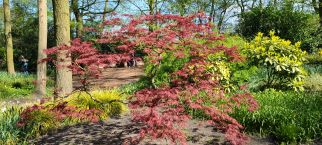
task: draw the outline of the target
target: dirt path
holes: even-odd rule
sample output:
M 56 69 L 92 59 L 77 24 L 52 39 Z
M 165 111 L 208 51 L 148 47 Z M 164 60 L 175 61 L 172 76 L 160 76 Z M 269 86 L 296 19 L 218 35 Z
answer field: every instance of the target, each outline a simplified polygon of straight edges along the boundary
M 118 87 L 122 85 L 126 84 L 139 80 L 140 77 L 144 75 L 144 71 L 143 68 L 135 67 L 133 68 L 107 68 L 103 71 L 101 76 L 97 79 L 98 78 L 90 78 L 89 81 L 91 85 L 91 88 L 111 88 Z M 74 76 L 73 83 L 74 87 L 76 88 L 80 86 L 79 78 L 75 77 Z
M 141 126 L 132 122 L 129 115 L 126 115 L 118 118 L 112 118 L 106 121 L 99 124 L 77 125 L 64 128 L 60 129 L 56 132 L 43 136 L 33 141 L 34 144 L 39 145 L 68 145 L 72 144 L 83 145 L 122 145 L 123 142 L 129 138 L 137 135 L 140 127 Z M 188 137 L 188 145 L 216 145 L 227 144 L 224 140 L 224 134 L 220 133 L 213 129 L 213 127 L 199 124 L 195 121 L 190 121 L 184 131 Z M 170 145 L 171 143 L 165 140 L 156 140 L 146 139 L 139 143 L 139 145 Z M 250 142 L 247 144 L 254 145 L 273 145 L 273 143 L 267 139 L 250 138 Z

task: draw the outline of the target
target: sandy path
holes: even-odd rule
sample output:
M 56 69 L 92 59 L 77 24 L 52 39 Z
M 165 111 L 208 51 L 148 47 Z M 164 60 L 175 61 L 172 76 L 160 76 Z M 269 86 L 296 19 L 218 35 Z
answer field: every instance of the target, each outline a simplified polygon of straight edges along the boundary
M 135 68 L 107 68 L 103 71 L 101 76 L 97 79 L 98 78 L 90 78 L 89 81 L 92 89 L 93 88 L 111 88 L 118 87 L 122 85 L 137 81 L 138 81 L 140 77 L 144 75 L 144 71 L 143 68 L 133 67 Z M 73 80 L 73 84 L 75 88 L 79 87 L 81 85 L 78 77 L 74 77 Z

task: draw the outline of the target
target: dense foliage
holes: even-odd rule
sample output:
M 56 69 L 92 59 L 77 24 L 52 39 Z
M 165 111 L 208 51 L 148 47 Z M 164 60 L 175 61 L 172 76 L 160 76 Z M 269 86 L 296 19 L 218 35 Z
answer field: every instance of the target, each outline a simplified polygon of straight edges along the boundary
M 238 25 L 238 33 L 247 38 L 248 39 L 252 39 L 258 32 L 262 32 L 267 35 L 271 30 L 275 30 L 278 36 L 284 39 L 289 40 L 294 43 L 298 41 L 302 42 L 301 48 L 310 52 L 316 51 L 317 49 L 321 47 L 321 32 L 319 32 L 319 25 L 317 16 L 307 13 L 293 10 L 293 7 L 288 6 L 284 6 L 281 8 L 271 6 L 264 7 L 266 8 L 258 7 L 254 8 L 250 11 L 241 14 L 240 21 Z
M 248 59 L 254 64 L 266 68 L 266 87 L 280 87 L 278 88 L 285 87 L 290 87 L 296 90 L 303 90 L 303 81 L 305 77 L 306 73 L 302 66 L 305 59 L 305 51 L 300 50 L 300 43 L 298 42 L 293 45 L 290 41 L 282 39 L 275 35 L 272 30 L 269 37 L 263 36 L 263 33 L 259 33 L 251 42 L 246 45 L 245 49 Z

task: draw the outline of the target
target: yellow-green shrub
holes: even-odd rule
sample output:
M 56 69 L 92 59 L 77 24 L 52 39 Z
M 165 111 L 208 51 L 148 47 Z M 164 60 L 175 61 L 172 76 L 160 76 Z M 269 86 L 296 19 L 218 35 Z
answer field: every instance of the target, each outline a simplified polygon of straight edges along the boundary
M 67 101 L 69 106 L 70 105 L 77 106 L 77 107 L 85 109 L 95 109 L 100 110 L 104 112 L 101 118 L 106 118 L 110 116 L 112 116 L 119 115 L 127 110 L 127 106 L 124 103 L 124 102 L 126 98 L 119 92 L 115 90 L 97 90 L 88 93 L 86 92 L 77 92 L 68 97 L 65 101 Z
M 271 31 L 268 38 L 262 34 L 264 33 L 259 33 L 251 42 L 247 43 L 244 50 L 248 58 L 252 63 L 256 65 L 265 67 L 267 71 L 266 72 L 267 76 L 266 83 L 266 87 L 290 87 L 296 90 L 303 90 L 304 78 L 306 75 L 306 73 L 302 66 L 305 59 L 306 52 L 301 50 L 300 47 L 301 43 L 299 42 L 292 44 L 291 41 L 282 39 L 275 35 L 273 31 Z

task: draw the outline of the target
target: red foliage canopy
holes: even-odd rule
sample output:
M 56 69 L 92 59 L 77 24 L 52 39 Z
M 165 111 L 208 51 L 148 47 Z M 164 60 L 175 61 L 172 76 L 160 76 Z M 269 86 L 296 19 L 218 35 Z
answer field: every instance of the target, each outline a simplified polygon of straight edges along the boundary
M 180 129 L 191 116 L 185 111 L 186 107 L 202 110 L 210 117 L 209 123 L 227 133 L 225 138 L 233 144 L 243 144 L 247 138 L 241 131 L 243 128 L 235 119 L 228 115 L 234 107 L 239 106 L 243 104 L 249 107 L 250 111 L 256 109 L 257 103 L 249 93 L 242 93 L 227 97 L 224 93 L 223 88 L 218 79 L 214 79 L 220 74 L 209 72 L 206 67 L 213 64 L 208 59 L 209 54 L 223 53 L 231 61 L 240 61 L 241 57 L 235 47 L 229 48 L 215 44 L 225 38 L 213 32 L 211 24 L 207 23 L 207 17 L 203 14 L 199 14 L 185 17 L 174 15 L 163 15 L 159 14 L 154 15 L 141 16 L 137 18 L 127 15 L 131 21 L 124 23 L 118 18 L 107 21 L 103 24 L 110 30 L 104 32 L 98 42 L 103 43 L 122 43 L 116 48 L 132 52 L 136 49 L 142 49 L 154 65 L 159 65 L 165 53 L 172 52 L 179 58 L 188 57 L 189 61 L 179 70 L 172 74 L 171 85 L 157 88 L 149 88 L 137 91 L 130 103 L 130 106 L 133 110 L 133 120 L 145 124 L 140 133 L 140 139 L 147 135 L 157 138 L 167 138 L 174 142 L 178 141 L 182 144 L 186 144 L 186 136 Z M 205 105 L 205 102 L 212 102 L 213 106 Z M 206 93 L 206 95 L 201 95 L 200 91 Z

